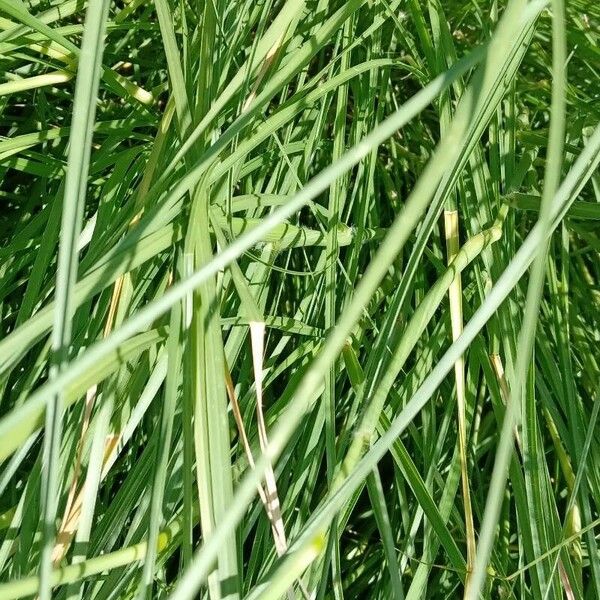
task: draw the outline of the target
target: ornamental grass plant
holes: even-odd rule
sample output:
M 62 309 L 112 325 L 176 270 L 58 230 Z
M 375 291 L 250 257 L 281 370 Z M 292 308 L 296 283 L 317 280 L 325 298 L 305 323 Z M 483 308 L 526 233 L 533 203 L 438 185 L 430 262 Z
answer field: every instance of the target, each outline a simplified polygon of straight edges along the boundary
M 600 357 L 600 4 L 588 0 L 0 0 L 0 599 L 78 600 L 455 599 L 600 600 Z

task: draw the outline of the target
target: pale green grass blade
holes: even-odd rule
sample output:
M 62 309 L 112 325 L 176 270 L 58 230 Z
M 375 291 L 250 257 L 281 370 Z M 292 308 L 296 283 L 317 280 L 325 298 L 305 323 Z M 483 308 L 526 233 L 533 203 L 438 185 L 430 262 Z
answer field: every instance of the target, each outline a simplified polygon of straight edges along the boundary
M 519 336 L 519 346 L 517 352 L 517 369 L 511 384 L 512 391 L 501 433 L 489 494 L 481 530 L 473 574 L 472 587 L 467 596 L 468 600 L 476 600 L 482 587 L 488 562 L 500 508 L 501 491 L 504 486 L 507 468 L 513 448 L 513 428 L 517 422 L 517 415 L 524 402 L 527 374 L 529 368 L 544 281 L 547 248 L 546 239 L 552 230 L 553 200 L 560 181 L 566 113 L 566 40 L 564 32 L 564 6 L 560 0 L 555 0 L 553 6 L 553 87 L 548 160 L 546 166 L 543 194 L 538 225 L 542 242 L 536 253 L 528 288 L 524 317 Z
M 74 312 L 73 291 L 76 280 L 78 263 L 76 246 L 84 212 L 93 128 L 100 77 L 99 72 L 103 53 L 105 25 L 108 13 L 108 2 L 101 0 L 90 5 L 86 17 L 87 26 L 82 42 L 82 59 L 79 66 L 74 102 L 69 154 L 65 183 L 57 270 L 56 299 L 52 337 L 53 367 L 50 374 L 51 381 L 63 372 L 68 361 L 72 332 L 72 321 Z M 55 539 L 54 523 L 56 516 L 60 489 L 59 452 L 62 435 L 64 388 L 59 388 L 56 394 L 47 404 L 44 443 L 44 467 L 42 471 L 43 505 L 42 530 L 42 550 L 40 558 L 40 600 L 48 600 L 51 596 L 51 555 Z

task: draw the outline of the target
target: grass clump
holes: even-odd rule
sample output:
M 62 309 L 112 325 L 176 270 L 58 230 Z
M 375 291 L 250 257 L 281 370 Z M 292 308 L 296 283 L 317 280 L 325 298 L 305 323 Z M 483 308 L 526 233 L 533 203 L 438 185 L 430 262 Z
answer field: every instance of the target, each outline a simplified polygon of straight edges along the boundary
M 481 2 L 339 1 L 0 0 L 0 203 L 0 598 L 80 599 L 453 598 L 600 598 L 598 392 L 600 179 L 599 10 L 591 0 Z

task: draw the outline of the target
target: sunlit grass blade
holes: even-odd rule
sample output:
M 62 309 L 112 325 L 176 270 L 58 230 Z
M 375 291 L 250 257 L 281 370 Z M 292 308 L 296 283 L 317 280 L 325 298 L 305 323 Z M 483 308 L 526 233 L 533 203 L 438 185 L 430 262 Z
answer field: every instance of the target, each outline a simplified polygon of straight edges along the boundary
M 52 338 L 53 363 L 50 373 L 51 381 L 63 372 L 68 361 L 72 334 L 72 321 L 75 309 L 73 296 L 78 264 L 76 248 L 85 206 L 93 128 L 95 117 L 108 4 L 107 0 L 99 0 L 91 4 L 86 14 L 86 28 L 82 43 L 82 59 L 79 65 L 74 101 L 69 153 L 64 191 L 56 286 L 56 300 Z M 39 595 L 41 600 L 48 600 L 51 596 L 52 551 L 55 537 L 55 521 L 61 487 L 60 481 L 61 475 L 59 467 L 64 397 L 64 389 L 59 389 L 47 405 L 44 441 L 44 467 L 42 471 L 43 509 L 41 522 L 42 538 L 42 548 L 40 556 L 40 582 Z

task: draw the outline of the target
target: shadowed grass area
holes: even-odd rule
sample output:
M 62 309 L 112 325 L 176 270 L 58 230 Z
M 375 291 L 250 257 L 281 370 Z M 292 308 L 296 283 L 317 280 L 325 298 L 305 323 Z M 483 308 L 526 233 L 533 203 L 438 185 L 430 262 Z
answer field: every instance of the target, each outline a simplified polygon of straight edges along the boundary
M 600 312 L 600 10 L 592 0 L 515 0 L 497 1 L 324 0 L 0 0 L 0 599 L 80 600 L 341 598 L 600 599 L 600 465 L 598 415 Z

